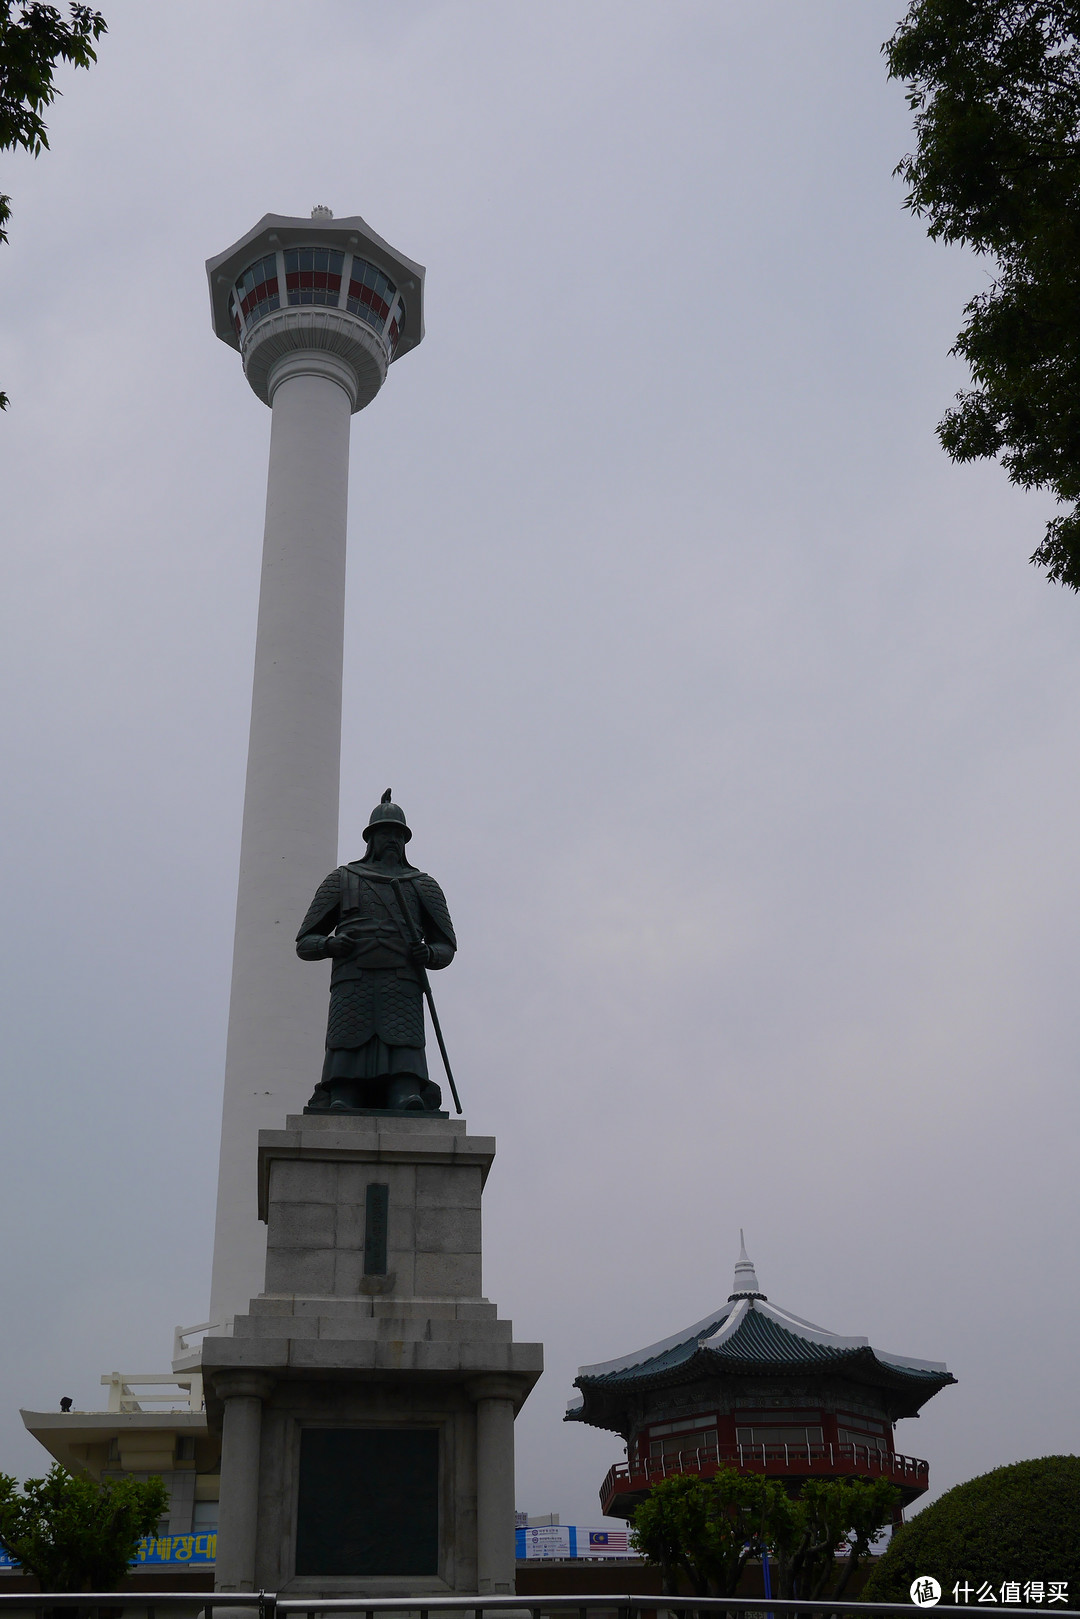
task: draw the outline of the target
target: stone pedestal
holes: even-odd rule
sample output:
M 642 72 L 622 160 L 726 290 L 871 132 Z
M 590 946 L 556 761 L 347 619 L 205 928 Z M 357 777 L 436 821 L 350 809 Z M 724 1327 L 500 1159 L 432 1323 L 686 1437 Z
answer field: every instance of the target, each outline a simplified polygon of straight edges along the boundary
M 203 1362 L 209 1421 L 223 1430 L 217 1588 L 319 1596 L 511 1593 L 514 1587 L 514 1416 L 542 1371 L 542 1345 L 514 1343 L 511 1326 L 481 1294 L 481 1192 L 496 1149 L 491 1137 L 469 1137 L 464 1122 L 409 1115 L 324 1115 L 290 1116 L 284 1129 L 259 1135 L 259 1206 L 268 1227 L 265 1290 L 235 1322 L 234 1336 L 205 1339 Z

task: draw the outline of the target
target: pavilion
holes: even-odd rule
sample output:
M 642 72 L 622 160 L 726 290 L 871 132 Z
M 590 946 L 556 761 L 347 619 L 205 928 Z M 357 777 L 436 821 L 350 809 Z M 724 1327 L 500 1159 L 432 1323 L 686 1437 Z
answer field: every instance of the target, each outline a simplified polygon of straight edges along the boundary
M 895 1421 L 914 1416 L 937 1391 L 956 1380 L 944 1364 L 873 1349 L 866 1338 L 840 1336 L 770 1303 L 761 1289 L 743 1242 L 729 1300 L 703 1320 L 662 1341 L 610 1362 L 581 1367 L 574 1383 L 580 1394 L 568 1404 L 566 1419 L 617 1432 L 627 1444 L 627 1461 L 612 1466 L 599 1493 L 604 1514 L 628 1519 L 658 1480 L 674 1472 L 710 1475 L 723 1465 L 784 1479 L 796 1490 L 805 1478 L 884 1477 L 899 1486 L 905 1506 L 928 1489 L 928 1463 L 895 1451 Z

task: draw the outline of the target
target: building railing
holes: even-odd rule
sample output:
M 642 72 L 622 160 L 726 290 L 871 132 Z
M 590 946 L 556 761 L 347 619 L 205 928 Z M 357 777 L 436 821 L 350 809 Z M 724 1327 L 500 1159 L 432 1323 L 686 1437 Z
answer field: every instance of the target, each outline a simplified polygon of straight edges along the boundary
M 319 1598 L 314 1596 L 284 1597 L 264 1592 L 197 1593 L 109 1593 L 43 1593 L 0 1595 L 0 1607 L 27 1610 L 53 1608 L 98 1608 L 132 1610 L 154 1619 L 158 1610 L 198 1608 L 210 1619 L 214 1609 L 226 1614 L 231 1607 L 258 1613 L 258 1619 L 285 1619 L 290 1616 L 354 1613 L 374 1616 L 411 1614 L 426 1619 L 433 1614 L 462 1613 L 481 1619 L 516 1612 L 534 1619 L 574 1612 L 582 1619 L 633 1619 L 640 1614 L 652 1619 L 707 1619 L 724 1614 L 805 1617 L 855 1615 L 862 1619 L 912 1619 L 914 1604 L 756 1597 L 678 1598 L 613 1593 L 602 1597 L 573 1595 L 543 1597 L 496 1595 Z M 972 1619 L 970 1606 L 941 1604 L 934 1607 L 934 1619 Z M 1045 1619 L 1046 1608 L 1008 1605 L 1009 1619 Z M 1056 1619 L 1080 1619 L 1080 1610 L 1055 1606 Z
M 176 1372 L 192 1369 L 198 1370 L 203 1338 L 208 1335 L 233 1336 L 234 1316 L 225 1316 L 219 1322 L 207 1321 L 186 1327 L 177 1326 L 174 1330 L 172 1370 Z
M 188 1373 L 134 1374 L 108 1373 L 101 1376 L 101 1384 L 108 1388 L 107 1411 L 111 1413 L 143 1413 L 150 1405 L 162 1405 L 181 1412 L 199 1413 L 203 1408 L 203 1386 L 201 1372 L 195 1370 Z M 153 1389 L 168 1390 L 168 1392 L 148 1392 Z
M 920 1490 L 928 1486 L 928 1462 L 859 1444 L 803 1444 L 765 1443 L 724 1447 L 703 1447 L 611 1466 L 600 1491 L 603 1506 L 620 1493 L 645 1488 L 672 1474 L 710 1474 L 725 1465 L 774 1475 L 817 1473 L 882 1477 L 898 1484 L 916 1485 Z

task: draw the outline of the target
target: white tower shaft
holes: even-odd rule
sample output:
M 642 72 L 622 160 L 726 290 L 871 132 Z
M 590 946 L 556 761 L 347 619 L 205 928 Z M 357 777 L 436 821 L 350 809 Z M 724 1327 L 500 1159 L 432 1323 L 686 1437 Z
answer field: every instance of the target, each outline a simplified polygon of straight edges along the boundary
M 214 333 L 242 356 L 247 383 L 272 410 L 271 446 L 229 1018 L 210 1318 L 219 1334 L 263 1287 L 266 1238 L 257 1213 L 257 1148 L 260 1129 L 281 1127 L 287 1114 L 299 1110 L 321 1075 L 327 1000 L 327 980 L 296 960 L 293 940 L 318 885 L 337 862 L 347 501 L 350 417 L 377 397 L 391 364 L 423 339 L 423 267 L 403 256 L 356 215 L 335 221 L 327 208 L 316 208 L 310 219 L 270 214 L 207 266 Z M 182 1334 L 177 1354 L 182 1367 L 192 1359 Z
M 312 349 L 291 353 L 272 380 L 272 428 L 226 1062 L 210 1316 L 219 1325 L 243 1310 L 264 1285 L 265 1229 L 257 1219 L 257 1145 L 259 1128 L 280 1128 L 286 1113 L 301 1108 L 320 1074 L 328 989 L 323 975 L 304 970 L 295 955 L 294 936 L 319 882 L 337 864 L 347 500 L 351 398 L 340 381 L 340 361 Z

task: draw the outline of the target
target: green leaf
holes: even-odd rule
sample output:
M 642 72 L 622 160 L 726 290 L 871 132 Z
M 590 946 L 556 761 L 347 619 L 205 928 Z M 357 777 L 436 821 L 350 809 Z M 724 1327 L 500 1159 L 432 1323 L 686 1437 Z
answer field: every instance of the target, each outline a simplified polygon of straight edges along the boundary
M 1061 0 L 915 0 L 884 49 L 890 77 L 905 80 L 917 147 L 896 166 L 908 189 L 904 205 L 924 219 L 932 239 L 962 243 L 995 259 L 998 273 L 991 289 L 970 300 L 953 352 L 969 362 L 975 387 L 962 395 L 937 427 L 942 446 L 957 462 L 998 457 L 1014 485 L 1049 491 L 1071 509 L 1049 522 L 1043 542 L 1031 559 L 1052 580 L 1080 590 L 1077 530 L 1080 482 L 1080 9 Z

